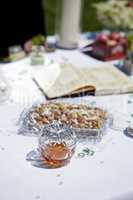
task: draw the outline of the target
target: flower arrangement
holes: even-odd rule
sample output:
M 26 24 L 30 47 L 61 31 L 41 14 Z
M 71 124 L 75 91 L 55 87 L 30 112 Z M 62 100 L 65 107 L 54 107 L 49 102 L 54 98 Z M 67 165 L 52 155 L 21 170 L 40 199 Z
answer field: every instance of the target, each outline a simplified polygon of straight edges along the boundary
M 107 28 L 115 30 L 132 30 L 133 28 L 133 1 L 121 0 L 109 0 L 106 2 L 102 2 L 94 4 L 92 5 L 96 8 L 97 14 L 97 16 L 101 23 Z

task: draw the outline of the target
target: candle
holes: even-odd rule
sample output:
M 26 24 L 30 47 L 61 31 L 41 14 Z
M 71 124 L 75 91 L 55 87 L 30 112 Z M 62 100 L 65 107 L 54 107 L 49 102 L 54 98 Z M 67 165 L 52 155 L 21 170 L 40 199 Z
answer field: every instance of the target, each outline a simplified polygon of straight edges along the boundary
M 80 29 L 80 18 L 81 4 L 81 0 L 62 0 L 61 9 L 61 14 L 60 18 L 57 19 L 59 20 L 58 24 L 60 21 L 58 33 L 57 44 L 58 46 L 63 48 L 68 49 L 76 48 L 78 44 L 79 35 Z

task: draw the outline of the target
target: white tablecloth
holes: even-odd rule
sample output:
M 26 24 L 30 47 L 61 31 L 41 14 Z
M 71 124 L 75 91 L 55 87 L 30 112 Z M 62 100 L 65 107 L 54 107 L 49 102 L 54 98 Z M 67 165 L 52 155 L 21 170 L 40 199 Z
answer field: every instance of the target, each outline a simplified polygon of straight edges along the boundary
M 32 75 L 43 66 L 33 67 L 29 65 L 29 58 L 26 59 L 9 64 L 1 65 L 1 67 L 9 82 L 12 88 L 10 99 L 6 102 L 0 105 L 0 200 L 30 200 L 34 199 L 49 200 L 82 200 L 133 200 L 133 161 L 132 157 L 133 147 L 133 139 L 126 137 L 122 131 L 116 131 L 109 128 L 107 135 L 103 138 L 102 142 L 93 147 L 96 153 L 92 156 L 87 156 L 83 158 L 77 158 L 77 152 L 69 165 L 59 169 L 44 169 L 33 167 L 30 163 L 26 161 L 26 154 L 37 147 L 37 138 L 17 135 L 17 121 L 23 108 L 35 101 L 45 99 L 32 80 Z M 131 97 L 128 95 L 117 95 L 101 97 L 84 97 L 83 100 L 105 106 L 114 113 L 120 112 L 132 114 L 133 113 L 132 104 L 127 104 Z M 54 53 L 48 54 L 47 58 L 55 60 L 67 59 L 71 62 L 80 67 L 90 67 L 101 64 L 101 63 L 76 51 L 63 51 L 59 50 Z M 81 145 L 76 147 L 82 149 Z

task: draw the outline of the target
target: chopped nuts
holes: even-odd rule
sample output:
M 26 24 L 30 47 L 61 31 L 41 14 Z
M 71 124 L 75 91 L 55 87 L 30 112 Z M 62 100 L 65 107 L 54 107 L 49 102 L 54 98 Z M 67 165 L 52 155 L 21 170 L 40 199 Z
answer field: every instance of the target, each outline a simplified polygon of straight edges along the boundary
M 58 120 L 65 124 L 67 124 L 74 128 L 87 128 L 96 129 L 100 128 L 104 120 L 106 120 L 107 116 L 107 113 L 103 110 L 99 108 L 93 108 L 86 105 L 71 104 L 63 103 L 51 102 L 49 102 L 45 104 L 40 104 L 35 107 L 29 114 L 30 115 L 29 118 L 33 124 L 33 122 L 40 124 L 41 125 L 48 124 L 54 121 L 54 120 Z

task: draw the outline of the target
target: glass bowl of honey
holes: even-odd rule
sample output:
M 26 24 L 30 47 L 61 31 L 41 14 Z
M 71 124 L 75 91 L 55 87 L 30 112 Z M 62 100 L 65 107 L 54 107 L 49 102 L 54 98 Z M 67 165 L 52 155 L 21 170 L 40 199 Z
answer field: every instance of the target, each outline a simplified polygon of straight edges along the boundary
M 65 125 L 59 122 L 53 122 L 53 123 L 48 125 L 43 128 L 41 134 L 39 138 L 39 150 L 42 162 L 48 168 L 56 168 L 61 167 L 67 165 L 70 161 L 75 151 L 77 140 L 76 136 L 74 132 L 72 129 Z

